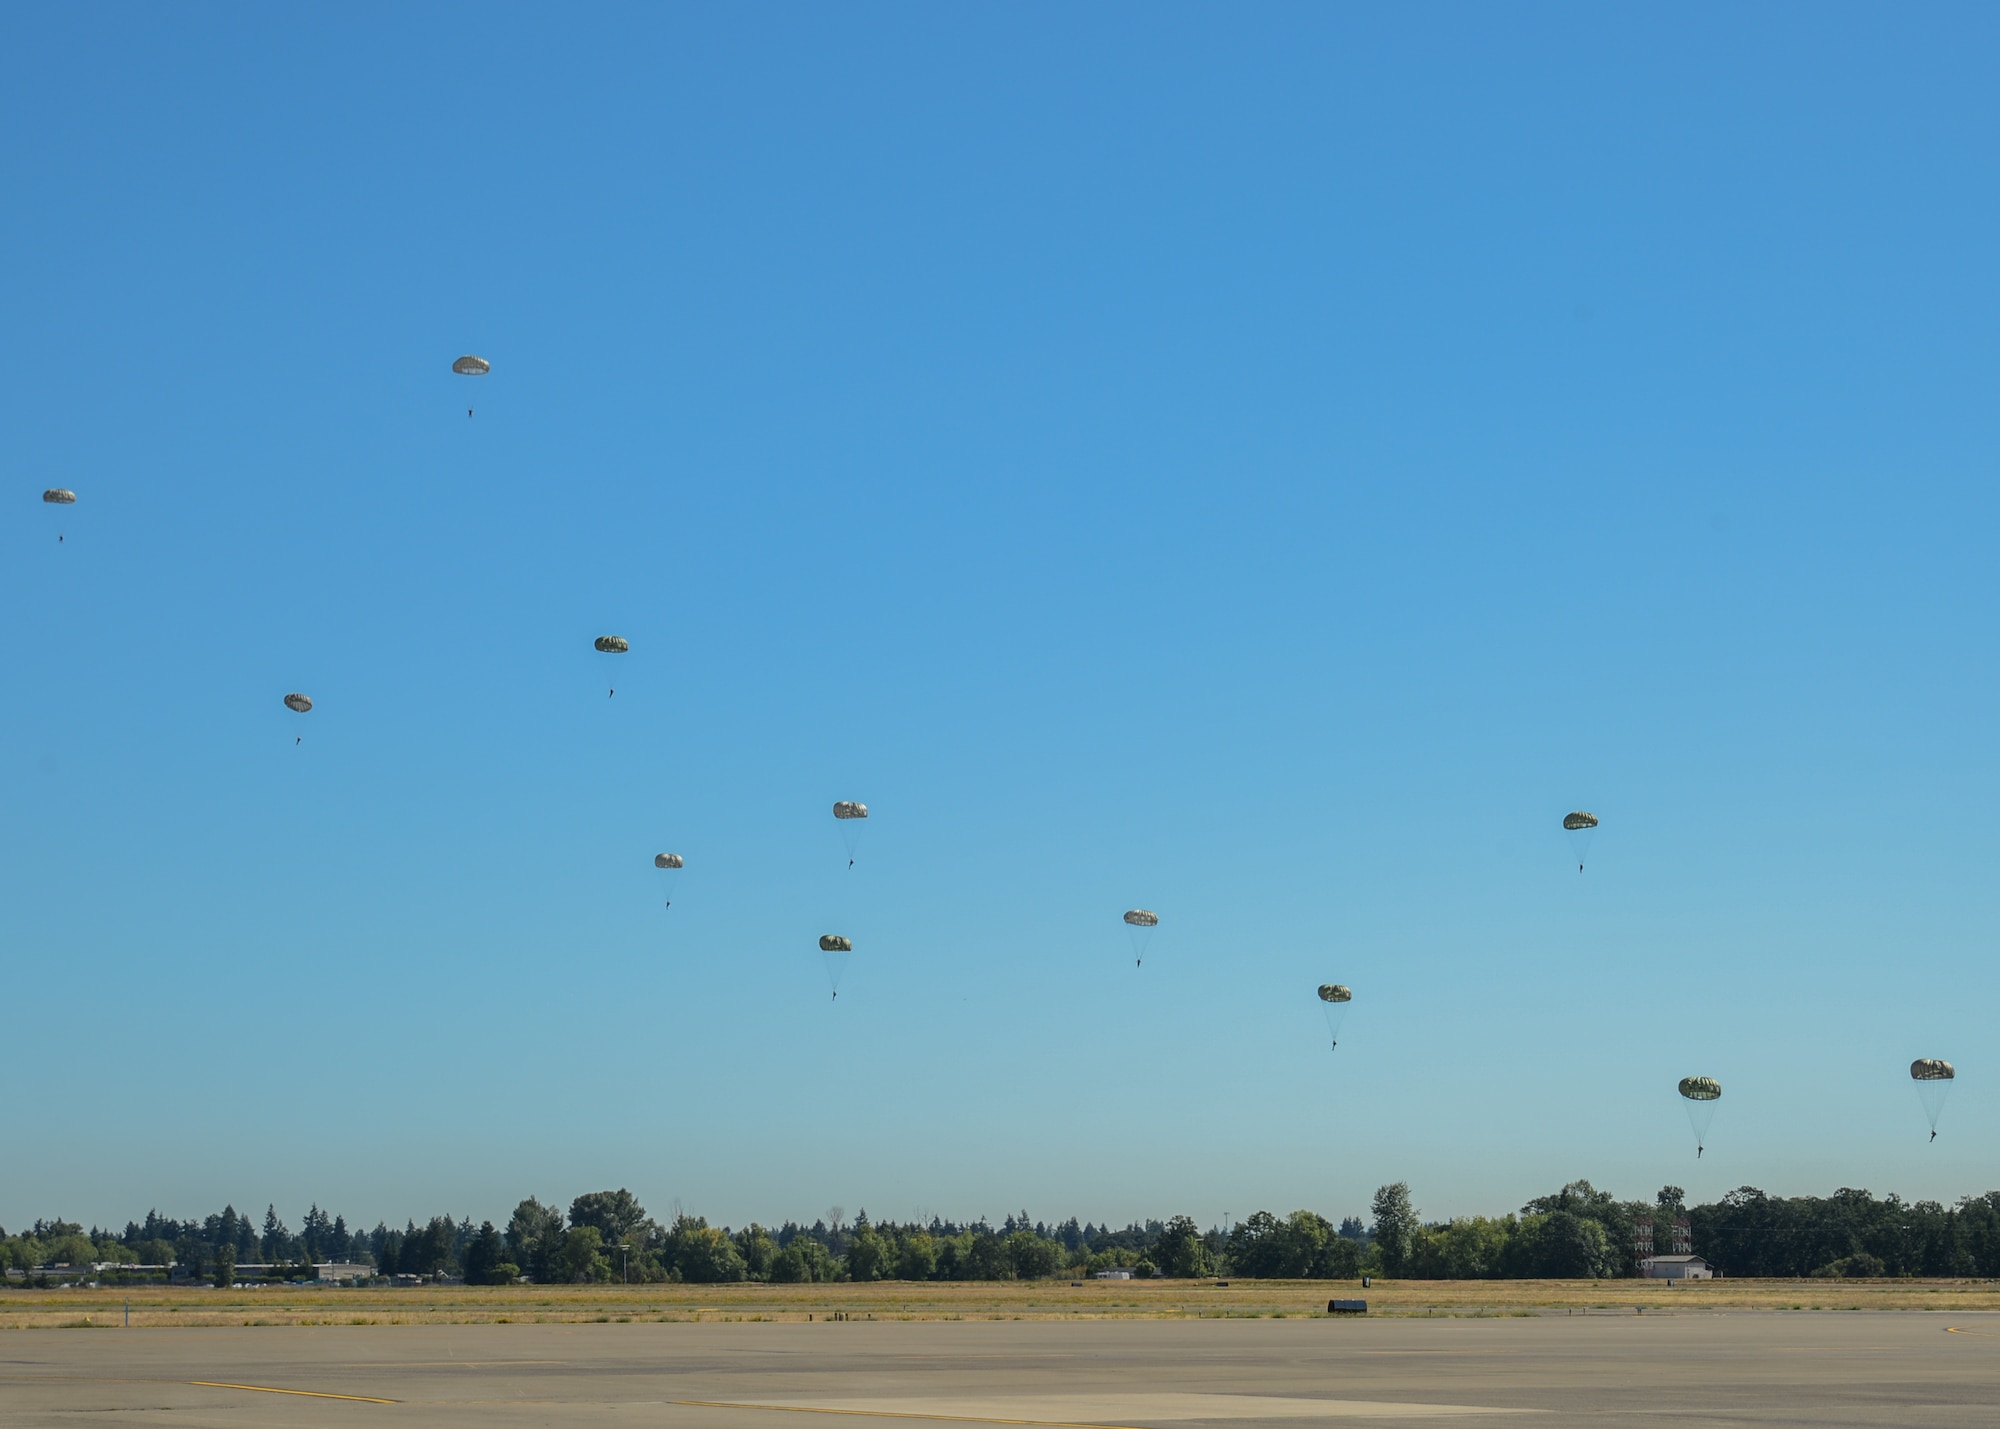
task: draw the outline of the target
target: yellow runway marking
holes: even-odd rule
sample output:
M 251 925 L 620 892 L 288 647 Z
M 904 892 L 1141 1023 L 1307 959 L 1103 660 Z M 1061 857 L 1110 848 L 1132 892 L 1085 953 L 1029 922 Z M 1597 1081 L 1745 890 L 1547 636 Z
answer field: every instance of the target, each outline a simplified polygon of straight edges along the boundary
M 272 1387 L 220 1382 L 192 1381 L 186 1383 L 199 1387 L 210 1387 L 357 1402 L 384 1404 L 394 1404 L 401 1401 L 391 1399 Z
M 952 1422 L 1033 1426 L 1037 1429 L 1134 1429 L 1134 1426 L 978 1416 L 953 1415 L 864 1409 L 849 1409 L 809 1406 L 778 1405 L 735 1402 L 676 1400 L 674 1404 L 692 1407 L 715 1407 L 882 1418 L 915 1419 Z

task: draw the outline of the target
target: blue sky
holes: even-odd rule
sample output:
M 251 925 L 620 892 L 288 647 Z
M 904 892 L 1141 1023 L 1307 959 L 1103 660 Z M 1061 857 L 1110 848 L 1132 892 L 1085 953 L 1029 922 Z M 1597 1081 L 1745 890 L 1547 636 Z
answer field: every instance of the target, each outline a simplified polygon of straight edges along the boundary
M 1453 6 L 597 7 L 582 15 L 486 7 L 14 9 L 0 26 L 0 418 L 9 491 L 0 532 L 0 963 L 8 990 L 0 1222 L 321 1203 L 357 1219 L 473 1213 L 615 1185 L 738 1224 L 864 1207 L 876 1215 L 1358 1213 L 1377 1183 L 1406 1178 L 1427 1215 L 1504 1210 L 1579 1175 L 1627 1194 L 1862 1187 L 1947 1198 L 2000 1186 L 1994 638 L 1997 20 L 1986 8 Z M 1933 1146 L 1904 1071 L 1913 1056 L 1950 1057 L 1961 1075 Z M 1726 1088 L 1700 1163 L 1673 1085 L 1698 1071 Z M 1332 978 L 1356 989 L 1341 1049 L 1329 1053 L 1311 989 Z M 851 875 L 828 810 L 842 797 L 875 811 Z M 1142 904 L 1163 918 L 1144 969 L 1132 967 L 1118 914 Z M 858 949 L 832 1004 L 813 939 L 837 927 Z M 1582 877 L 1556 825 L 1575 806 L 1605 821 Z

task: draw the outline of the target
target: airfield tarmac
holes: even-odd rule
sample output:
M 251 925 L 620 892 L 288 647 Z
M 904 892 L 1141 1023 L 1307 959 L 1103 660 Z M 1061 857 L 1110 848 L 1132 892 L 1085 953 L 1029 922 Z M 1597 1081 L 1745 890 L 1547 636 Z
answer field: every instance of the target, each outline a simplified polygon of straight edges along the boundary
M 1679 1425 L 1990 1426 L 2000 1421 L 2000 1316 L 1878 1312 L 1739 1313 L 1405 1320 L 456 1325 L 15 1331 L 0 1338 L 0 1426 L 339 1426 L 368 1429 L 567 1425 L 658 1426 L 679 1429 L 921 1429 L 925 1423 L 1166 1429 L 1213 1424 L 1296 1429 L 1303 1420 L 1365 1425 L 1542 1423 Z

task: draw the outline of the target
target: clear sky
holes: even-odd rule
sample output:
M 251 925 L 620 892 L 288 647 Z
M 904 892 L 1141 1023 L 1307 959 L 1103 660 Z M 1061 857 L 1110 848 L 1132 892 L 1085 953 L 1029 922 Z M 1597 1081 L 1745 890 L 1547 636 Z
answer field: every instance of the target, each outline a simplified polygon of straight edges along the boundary
M 1426 1215 L 1506 1210 L 1579 1175 L 1626 1195 L 1867 1188 L 1948 1199 L 2000 1186 L 1995 557 L 1998 19 L 1988 7 L 1141 5 L 11 7 L 0 29 L 0 914 L 0 1223 L 319 1203 L 355 1218 L 474 1214 L 615 1186 L 737 1224 L 864 1207 L 877 1216 L 1361 1213 L 1377 1183 L 1406 1178 Z M 1905 1068 L 1946 1056 L 1961 1075 L 1932 1146 Z M 1726 1088 L 1700 1162 L 1674 1084 L 1695 1072 Z M 1330 979 L 1356 990 L 1341 1047 L 1329 1051 L 1312 989 Z M 874 810 L 851 874 L 829 808 L 844 797 Z M 1579 806 L 1604 820 L 1582 876 L 1557 824 Z M 828 930 L 857 944 L 836 1004 L 814 942 Z M 1163 919 L 1140 969 L 1118 916 L 1137 904 Z

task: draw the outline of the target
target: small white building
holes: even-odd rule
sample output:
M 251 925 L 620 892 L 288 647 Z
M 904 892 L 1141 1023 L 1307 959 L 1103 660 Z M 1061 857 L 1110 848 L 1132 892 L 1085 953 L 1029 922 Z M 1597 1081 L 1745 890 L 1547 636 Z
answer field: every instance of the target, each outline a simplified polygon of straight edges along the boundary
M 371 1266 L 352 1262 L 327 1262 L 315 1264 L 314 1268 L 319 1279 L 325 1281 L 339 1281 L 370 1278 L 376 1274 L 375 1268 Z
M 1700 1280 L 1714 1278 L 1713 1269 L 1703 1257 L 1688 1254 L 1647 1257 L 1641 1263 L 1641 1273 L 1647 1278 L 1674 1280 Z
M 1093 1273 L 1093 1278 L 1104 1280 L 1129 1280 L 1133 1278 L 1132 1270 L 1125 1268 L 1111 1268 L 1097 1271 Z

